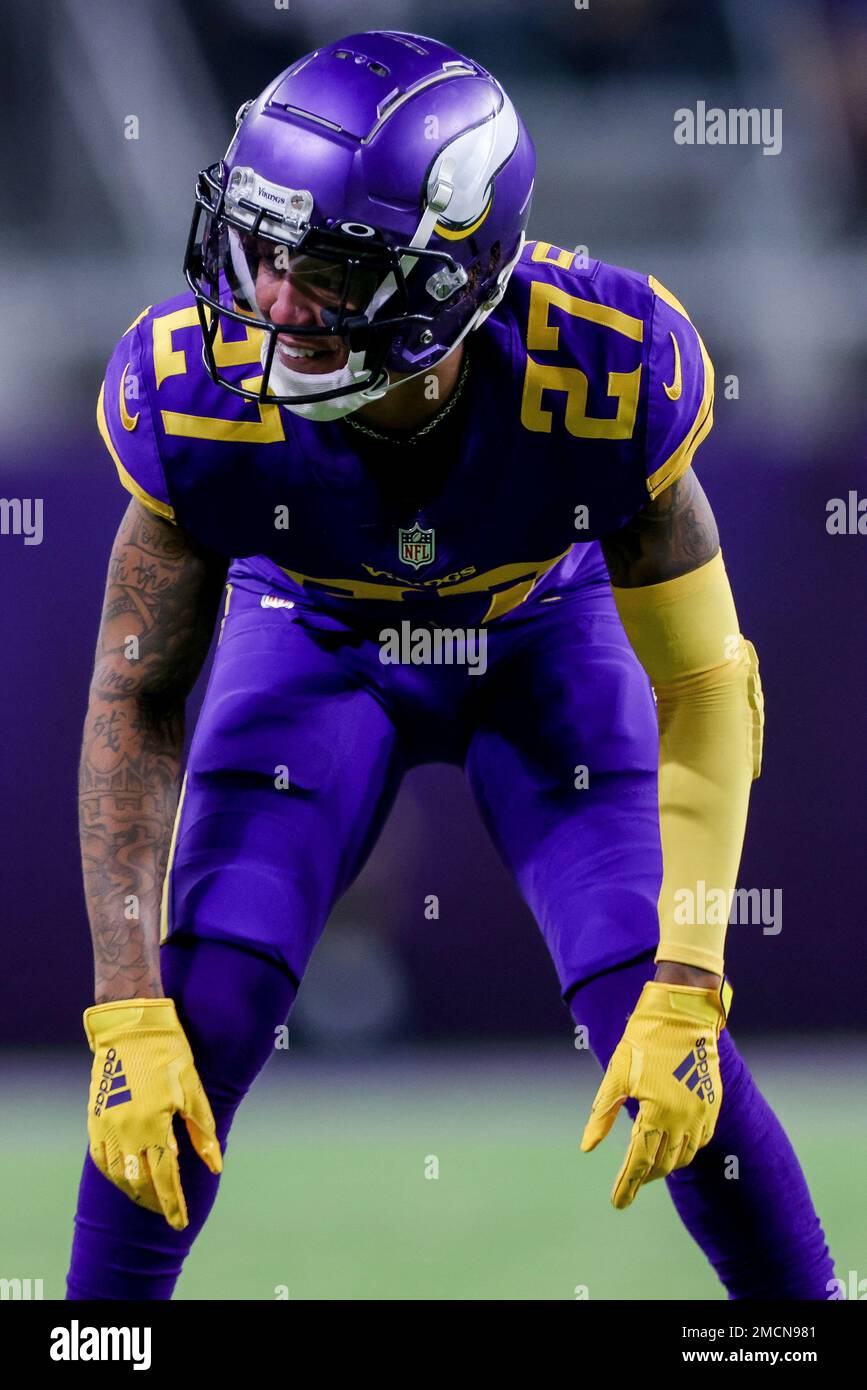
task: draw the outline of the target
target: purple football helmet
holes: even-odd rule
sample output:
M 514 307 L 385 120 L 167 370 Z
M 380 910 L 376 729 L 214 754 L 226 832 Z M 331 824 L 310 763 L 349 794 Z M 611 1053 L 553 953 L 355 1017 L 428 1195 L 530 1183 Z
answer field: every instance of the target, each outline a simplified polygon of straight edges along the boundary
M 433 368 L 498 305 L 522 249 L 532 196 L 535 161 L 533 142 L 504 89 L 484 68 L 440 42 L 413 34 L 373 30 L 332 43 L 298 60 L 238 112 L 235 134 L 223 160 L 200 172 L 184 271 L 197 300 L 207 368 L 214 381 L 249 399 L 277 401 L 293 408 L 331 401 L 330 410 L 298 412 L 333 419 L 385 393 L 395 373 L 417 375 Z M 262 382 L 250 391 L 225 375 L 220 366 L 232 357 L 221 334 L 223 318 L 262 332 Z M 303 322 L 283 320 L 280 310 L 292 302 L 278 292 L 288 280 L 318 310 Z M 292 371 L 291 360 L 339 350 L 340 372 Z M 286 345 L 282 335 L 300 335 L 305 346 Z

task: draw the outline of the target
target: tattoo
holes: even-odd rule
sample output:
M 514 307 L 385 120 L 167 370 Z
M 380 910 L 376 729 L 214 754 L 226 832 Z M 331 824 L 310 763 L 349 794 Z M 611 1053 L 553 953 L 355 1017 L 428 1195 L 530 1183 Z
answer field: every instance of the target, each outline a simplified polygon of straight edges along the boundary
M 227 564 L 195 546 L 188 536 L 132 502 L 121 524 L 112 551 L 84 735 L 79 776 L 79 822 L 85 892 L 93 939 L 97 1001 L 161 994 L 158 936 L 160 901 L 177 801 L 183 741 L 185 701 L 208 652 Z
M 651 502 L 620 530 L 601 539 L 602 548 L 613 586 L 626 588 L 659 583 L 689 572 L 707 563 L 719 550 L 719 535 L 710 505 L 693 470 L 689 468 L 685 474 Z
M 119 699 L 135 694 L 147 702 L 185 698 L 195 681 L 210 642 L 219 594 L 225 575 L 225 564 L 199 550 L 182 532 L 132 502 L 120 527 L 111 558 L 91 692 L 106 700 Z

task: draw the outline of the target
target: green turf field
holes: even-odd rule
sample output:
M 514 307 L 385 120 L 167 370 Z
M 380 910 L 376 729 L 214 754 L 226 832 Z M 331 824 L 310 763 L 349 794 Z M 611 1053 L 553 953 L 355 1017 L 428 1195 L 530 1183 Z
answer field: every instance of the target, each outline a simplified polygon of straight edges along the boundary
M 592 1155 L 579 1154 L 578 1140 L 599 1074 L 591 1058 L 560 1047 L 381 1052 L 356 1062 L 294 1050 L 276 1054 L 237 1117 L 218 1203 L 177 1287 L 179 1299 L 273 1299 L 280 1288 L 301 1300 L 571 1300 L 584 1285 L 591 1299 L 722 1298 L 716 1277 L 680 1225 L 662 1182 L 645 1189 L 631 1210 L 618 1214 L 608 1204 L 608 1191 L 625 1149 L 628 1123 L 622 1116 L 610 1138 Z M 84 1135 L 83 1108 L 90 1056 L 7 1056 L 0 1058 L 0 1089 L 4 1119 L 0 1156 L 1 1277 L 43 1278 L 45 1298 L 61 1298 Z M 863 1104 L 863 1043 L 857 1040 L 740 1045 L 802 1158 L 840 1275 L 867 1276 L 867 1204 L 860 1176 L 867 1170 L 867 1126 Z M 433 1160 L 438 1160 L 439 1177 L 425 1176 Z

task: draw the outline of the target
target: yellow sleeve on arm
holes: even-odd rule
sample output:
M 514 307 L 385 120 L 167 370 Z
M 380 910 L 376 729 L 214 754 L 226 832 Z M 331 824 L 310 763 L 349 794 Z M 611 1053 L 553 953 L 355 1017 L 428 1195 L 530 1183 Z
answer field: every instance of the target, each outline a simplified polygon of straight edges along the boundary
M 664 876 L 659 899 L 660 942 L 655 961 L 672 961 L 723 974 L 726 927 L 742 851 L 751 781 L 760 774 L 764 713 L 756 650 L 740 633 L 734 601 L 720 552 L 710 562 L 687 574 L 655 585 L 613 590 L 616 605 L 631 645 L 655 689 L 660 736 L 659 807 Z

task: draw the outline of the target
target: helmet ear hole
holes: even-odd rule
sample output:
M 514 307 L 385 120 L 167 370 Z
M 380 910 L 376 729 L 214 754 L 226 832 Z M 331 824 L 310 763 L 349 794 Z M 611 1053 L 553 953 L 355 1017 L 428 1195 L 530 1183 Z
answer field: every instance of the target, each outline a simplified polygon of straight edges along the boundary
M 339 229 L 345 234 L 362 239 L 366 239 L 375 238 L 377 234 L 375 228 L 364 223 L 351 221 L 339 223 Z

